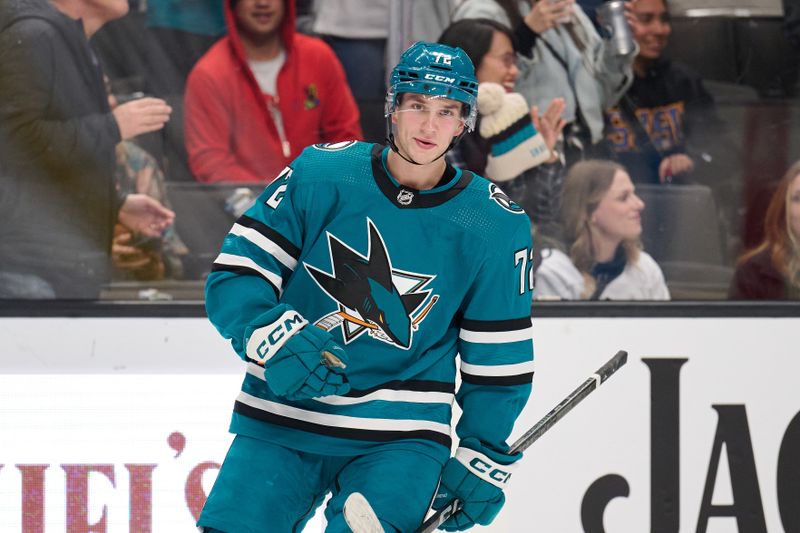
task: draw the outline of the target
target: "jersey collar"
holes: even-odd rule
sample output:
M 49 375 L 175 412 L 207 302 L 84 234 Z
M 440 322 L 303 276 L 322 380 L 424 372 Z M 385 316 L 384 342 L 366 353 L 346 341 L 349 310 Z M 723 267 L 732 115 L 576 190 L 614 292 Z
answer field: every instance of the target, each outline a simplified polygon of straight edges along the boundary
M 422 191 L 400 184 L 390 173 L 386 164 L 389 148 L 379 144 L 375 144 L 372 149 L 371 158 L 373 176 L 381 192 L 397 207 L 403 209 L 428 208 L 440 205 L 454 197 L 467 187 L 474 175 L 470 172 L 461 170 L 447 163 L 442 179 L 437 186 L 431 189 Z

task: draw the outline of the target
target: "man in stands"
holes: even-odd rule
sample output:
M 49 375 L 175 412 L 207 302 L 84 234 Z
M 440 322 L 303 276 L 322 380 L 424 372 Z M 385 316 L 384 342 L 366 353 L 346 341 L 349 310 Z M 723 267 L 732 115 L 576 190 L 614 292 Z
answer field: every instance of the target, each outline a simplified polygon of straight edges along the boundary
M 87 40 L 107 22 L 123 16 L 129 11 L 127 0 L 5 0 L 0 3 L 0 210 L 3 222 L 0 226 L 0 298 L 49 298 L 94 299 L 110 278 L 110 249 L 115 222 L 147 237 L 159 237 L 175 215 L 151 197 L 140 194 L 122 194 L 114 188 L 115 144 L 143 133 L 160 130 L 169 119 L 171 108 L 160 98 L 141 98 L 110 109 L 101 71 Z
M 226 0 L 225 11 L 228 35 L 216 43 L 198 62 L 189 77 L 185 98 L 185 134 L 190 166 L 195 178 L 202 182 L 269 182 L 309 144 L 360 139 L 359 114 L 340 63 L 330 48 L 318 39 L 295 33 L 295 9 L 293 0 Z

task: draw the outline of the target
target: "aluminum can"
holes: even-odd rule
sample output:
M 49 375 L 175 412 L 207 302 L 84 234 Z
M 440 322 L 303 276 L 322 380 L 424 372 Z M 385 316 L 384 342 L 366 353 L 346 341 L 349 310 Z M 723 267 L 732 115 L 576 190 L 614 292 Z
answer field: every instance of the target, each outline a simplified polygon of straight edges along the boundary
M 604 3 L 597 7 L 597 19 L 601 29 L 601 36 L 608 41 L 617 55 L 626 55 L 632 52 L 635 48 L 633 36 L 631 29 L 625 17 L 625 0 L 612 0 Z

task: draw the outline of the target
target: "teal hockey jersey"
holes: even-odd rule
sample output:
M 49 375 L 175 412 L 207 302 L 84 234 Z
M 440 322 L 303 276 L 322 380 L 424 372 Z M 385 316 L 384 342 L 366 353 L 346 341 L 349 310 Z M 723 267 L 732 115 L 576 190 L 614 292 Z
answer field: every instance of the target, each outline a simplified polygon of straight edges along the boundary
M 530 313 L 533 283 L 530 222 L 526 214 L 489 180 L 448 165 L 440 185 L 424 192 L 401 185 L 387 170 L 388 147 L 354 141 L 310 146 L 265 189 L 254 205 L 232 226 L 205 286 L 208 318 L 249 366 L 235 406 L 230 431 L 311 453 L 334 455 L 359 455 L 384 446 L 418 450 L 444 462 L 450 456 L 452 404 L 457 400 L 463 412 L 456 429 L 461 444 L 508 464 L 506 440 L 530 393 L 533 373 L 533 345 Z M 280 335 L 280 318 L 288 308 L 298 311 L 310 324 L 328 330 L 347 352 L 350 361 L 345 371 L 352 388 L 348 394 L 292 402 L 272 394 L 249 339 L 268 334 Z M 456 392 L 457 371 L 462 379 Z

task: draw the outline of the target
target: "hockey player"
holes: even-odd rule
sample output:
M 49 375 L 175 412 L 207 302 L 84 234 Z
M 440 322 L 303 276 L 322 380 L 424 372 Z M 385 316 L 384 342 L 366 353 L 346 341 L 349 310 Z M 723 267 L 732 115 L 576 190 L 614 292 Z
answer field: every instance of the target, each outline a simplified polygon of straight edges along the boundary
M 530 221 L 524 212 L 486 179 L 448 165 L 443 156 L 475 122 L 477 89 L 473 66 L 462 49 L 420 42 L 405 51 L 391 76 L 386 105 L 388 147 L 354 141 L 310 146 L 273 181 L 228 233 L 205 288 L 208 317 L 248 366 L 230 428 L 236 434 L 197 524 L 209 532 L 299 532 L 328 492 L 332 495 L 326 509 L 327 532 L 348 532 L 341 510 L 349 493 L 361 492 L 372 505 L 386 532 L 412 532 L 421 522 L 435 494 L 434 506 L 443 506 L 457 496 L 465 508 L 443 525 L 453 531 L 491 522 L 504 503 L 503 491 L 517 456 L 508 456 L 506 440 L 530 393 L 533 369 L 530 310 L 532 295 Z M 452 401 L 457 400 L 463 412 L 456 429 L 459 441 L 455 456 L 450 459 Z M 455 392 L 457 353 L 460 357 L 461 387 Z

